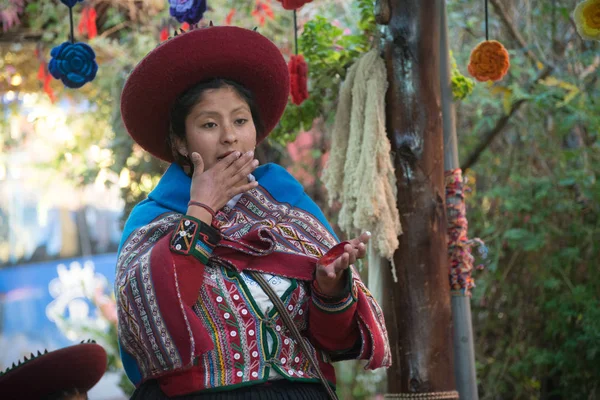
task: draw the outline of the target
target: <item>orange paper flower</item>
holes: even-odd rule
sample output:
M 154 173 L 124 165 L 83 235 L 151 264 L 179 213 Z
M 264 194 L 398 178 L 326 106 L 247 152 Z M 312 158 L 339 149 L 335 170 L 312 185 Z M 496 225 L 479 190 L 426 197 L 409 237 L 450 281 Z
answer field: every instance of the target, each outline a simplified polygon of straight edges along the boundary
M 578 32 L 582 38 L 590 40 L 600 40 L 600 0 L 587 0 L 578 4 L 573 15 Z
M 508 52 L 504 46 L 500 42 L 493 40 L 489 40 L 481 43 L 472 51 L 468 68 L 469 73 L 476 79 L 481 82 L 488 81 L 497 81 L 502 79 L 506 74 L 510 66 L 510 60 Z

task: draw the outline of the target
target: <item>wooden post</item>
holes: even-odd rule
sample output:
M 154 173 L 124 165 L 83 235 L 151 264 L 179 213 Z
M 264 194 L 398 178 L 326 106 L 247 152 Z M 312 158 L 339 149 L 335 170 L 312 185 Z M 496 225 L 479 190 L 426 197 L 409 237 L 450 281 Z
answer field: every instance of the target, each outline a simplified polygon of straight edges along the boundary
M 478 400 L 478 395 L 475 362 L 474 341 L 472 325 L 470 296 L 463 294 L 453 294 L 451 298 L 451 305 L 454 327 L 453 341 L 454 345 L 454 361 L 456 386 L 461 398 L 471 400 Z M 456 129 L 455 113 L 451 84 L 451 67 L 449 53 L 447 18 L 445 0 L 440 0 L 442 8 L 441 17 L 441 39 L 440 43 L 442 103 L 444 139 L 444 163 L 446 172 L 459 168 L 459 162 Z
M 452 349 L 452 329 L 446 233 L 444 158 L 441 101 L 440 64 L 441 5 L 439 0 L 380 0 L 378 22 L 388 23 L 381 27 L 383 48 L 388 74 L 389 87 L 386 97 L 386 123 L 394 157 L 398 190 L 397 201 L 404 233 L 400 238 L 400 245 L 394 256 L 394 260 L 398 281 L 394 282 L 391 273 L 383 282 L 383 305 L 392 349 L 393 365 L 388 372 L 388 398 L 411 398 L 403 394 L 430 394 L 418 398 L 456 398 Z

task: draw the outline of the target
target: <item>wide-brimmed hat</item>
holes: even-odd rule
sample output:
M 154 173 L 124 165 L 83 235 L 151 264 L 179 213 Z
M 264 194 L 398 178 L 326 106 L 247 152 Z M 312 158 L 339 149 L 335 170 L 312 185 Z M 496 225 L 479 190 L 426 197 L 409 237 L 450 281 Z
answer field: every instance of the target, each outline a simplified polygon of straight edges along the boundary
M 21 399 L 36 400 L 61 391 L 76 389 L 84 393 L 90 390 L 103 376 L 107 367 L 107 355 L 102 346 L 89 342 L 60 349 L 55 351 L 33 354 L 9 368 L 4 372 L 0 372 L 0 399 Z
M 251 91 L 257 104 L 259 113 L 265 129 L 257 138 L 257 142 L 263 140 L 277 124 L 287 104 L 289 93 L 289 75 L 286 63 L 279 49 L 268 39 L 255 31 L 238 27 L 226 26 L 212 26 L 205 28 L 194 29 L 170 39 L 151 51 L 134 69 L 126 81 L 121 98 L 121 113 L 127 131 L 138 144 L 153 155 L 166 161 L 173 162 L 173 155 L 166 141 L 169 131 L 169 116 L 171 107 L 178 96 L 197 83 L 217 78 L 231 80 Z

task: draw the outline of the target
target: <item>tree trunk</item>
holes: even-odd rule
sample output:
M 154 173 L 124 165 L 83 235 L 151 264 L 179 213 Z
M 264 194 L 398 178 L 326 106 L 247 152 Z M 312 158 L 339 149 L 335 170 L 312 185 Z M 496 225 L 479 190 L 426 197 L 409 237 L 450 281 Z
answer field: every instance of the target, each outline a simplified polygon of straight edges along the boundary
M 440 0 L 388 0 L 388 4 L 379 6 L 382 10 L 389 6 L 389 22 L 384 28 L 382 41 L 388 74 L 389 88 L 386 96 L 387 130 L 394 154 L 398 193 L 397 202 L 404 234 L 400 238 L 400 245 L 394 257 L 398 282 L 384 278 L 384 299 L 383 306 L 388 327 L 394 364 L 388 372 L 388 394 L 450 392 L 455 390 L 452 350 L 452 330 L 446 234 L 444 163 L 440 76 Z

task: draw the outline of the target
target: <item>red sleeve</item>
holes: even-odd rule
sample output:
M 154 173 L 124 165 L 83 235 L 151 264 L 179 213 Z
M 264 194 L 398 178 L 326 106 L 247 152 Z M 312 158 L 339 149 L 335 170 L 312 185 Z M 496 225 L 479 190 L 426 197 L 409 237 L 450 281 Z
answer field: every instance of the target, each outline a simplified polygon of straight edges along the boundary
M 349 288 L 348 286 L 347 294 L 339 298 L 332 298 L 324 295 L 319 292 L 315 282 L 313 282 L 311 293 L 311 300 L 309 305 L 308 328 L 309 339 L 319 348 L 328 352 L 339 352 L 352 349 L 360 339 L 357 316 L 357 305 L 356 300 L 350 287 L 353 283 L 351 270 L 349 268 L 348 273 Z
M 119 316 L 119 337 L 122 348 L 134 359 L 140 370 L 145 371 L 144 376 L 158 376 L 165 372 L 188 368 L 193 365 L 194 359 L 212 348 L 212 342 L 201 321 L 195 314 L 192 308 L 196 301 L 204 276 L 204 266 L 218 240 L 218 231 L 200 221 L 185 216 L 178 220 L 174 231 L 169 221 L 160 220 L 136 231 L 124 246 L 119 256 L 116 281 L 117 301 Z

